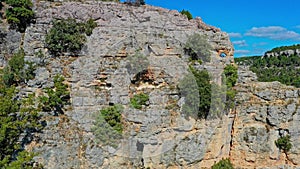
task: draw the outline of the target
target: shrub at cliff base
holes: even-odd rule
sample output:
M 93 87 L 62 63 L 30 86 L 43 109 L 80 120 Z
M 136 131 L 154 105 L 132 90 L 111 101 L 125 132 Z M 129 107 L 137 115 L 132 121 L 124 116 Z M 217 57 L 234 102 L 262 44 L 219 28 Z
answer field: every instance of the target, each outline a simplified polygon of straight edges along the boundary
M 231 163 L 229 159 L 222 159 L 222 160 L 212 166 L 212 169 L 234 169 L 232 164 Z

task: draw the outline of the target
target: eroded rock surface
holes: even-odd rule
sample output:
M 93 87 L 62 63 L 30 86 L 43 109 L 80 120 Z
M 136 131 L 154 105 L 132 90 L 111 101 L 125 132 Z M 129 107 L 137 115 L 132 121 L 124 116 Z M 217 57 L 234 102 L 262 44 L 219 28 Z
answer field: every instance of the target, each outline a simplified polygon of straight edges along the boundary
M 254 168 L 258 167 L 263 168 L 271 168 L 292 167 L 299 166 L 299 147 L 299 128 L 294 125 L 298 123 L 300 110 L 298 107 L 299 103 L 299 89 L 294 87 L 284 85 L 277 82 L 257 82 L 255 74 L 254 74 L 246 68 L 240 67 L 239 72 L 240 78 L 236 88 L 238 92 L 236 99 L 237 104 L 236 109 L 236 116 L 234 121 L 232 137 L 232 145 L 230 153 L 230 159 L 233 161 L 234 165 L 243 168 Z M 276 147 L 275 142 L 280 136 L 284 136 L 288 134 L 291 136 L 292 149 L 286 154 L 281 151 Z
M 221 119 L 214 119 L 209 121 L 184 118 L 180 113 L 180 94 L 177 88 L 178 83 L 188 72 L 188 59 L 183 48 L 189 36 L 195 33 L 206 36 L 212 48 L 210 62 L 199 65 L 198 69 L 207 69 L 213 77 L 212 81 L 219 82 L 224 65 L 233 63 L 233 48 L 227 34 L 214 27 L 207 25 L 199 18 L 190 21 L 177 11 L 149 6 L 136 7 L 118 3 L 92 2 L 66 2 L 60 3 L 40 2 L 35 4 L 35 9 L 37 13 L 36 23 L 31 25 L 26 31 L 23 45 L 26 55 L 26 59 L 35 62 L 40 65 L 47 64 L 47 66 L 36 69 L 37 78 L 29 82 L 34 92 L 54 85 L 50 82 L 56 73 L 66 76 L 71 92 L 71 105 L 67 107 L 65 114 L 52 118 L 46 116 L 47 126 L 42 134 L 38 134 L 39 139 L 30 147 L 40 155 L 35 159 L 40 162 L 47 168 L 132 168 L 139 167 L 162 168 L 182 166 L 193 168 L 204 167 L 209 167 L 224 157 L 228 156 L 230 148 L 231 129 L 233 118 L 225 116 Z M 50 28 L 52 19 L 73 17 L 78 21 L 85 21 L 91 18 L 96 21 L 97 26 L 93 31 L 92 35 L 87 37 L 87 42 L 79 56 L 73 57 L 68 55 L 55 58 L 50 57 L 44 43 L 45 37 Z M 124 107 L 123 116 L 125 129 L 123 136 L 117 147 L 96 143 L 95 137 L 91 131 L 95 117 L 96 112 L 109 105 L 120 104 Z M 136 77 L 139 72 L 132 71 L 128 67 L 128 57 L 134 55 L 137 51 L 146 57 L 148 66 L 142 67 L 143 73 L 140 80 Z M 140 110 L 132 108 L 129 103 L 132 96 L 141 92 L 148 93 L 150 97 L 148 103 Z M 45 58 L 36 58 L 35 53 L 41 51 L 45 54 Z M 227 57 L 219 57 L 220 51 L 226 51 Z
M 179 82 L 188 72 L 188 57 L 183 48 L 189 36 L 196 33 L 206 36 L 212 48 L 211 55 L 211 61 L 201 64 L 195 63 L 196 69 L 207 69 L 212 77 L 212 81 L 220 84 L 222 71 L 225 65 L 233 63 L 233 48 L 227 34 L 219 29 L 205 24 L 200 18 L 189 20 L 177 11 L 170 10 L 145 5 L 138 7 L 117 3 L 105 2 L 47 2 L 35 2 L 36 22 L 26 29 L 23 40 L 20 33 L 0 27 L 0 67 L 6 66 L 7 58 L 22 45 L 26 54 L 26 60 L 32 61 L 39 65 L 36 70 L 36 78 L 28 82 L 28 87 L 21 89 L 21 93 L 34 92 L 39 96 L 43 89 L 53 86 L 53 76 L 60 73 L 65 77 L 71 93 L 71 104 L 66 107 L 64 114 L 55 115 L 44 113 L 44 118 L 46 126 L 42 133 L 38 133 L 31 143 L 26 146 L 27 150 L 39 153 L 35 159 L 49 169 L 82 168 L 184 168 L 208 168 L 223 158 L 230 158 L 236 168 L 296 168 L 300 165 L 299 156 L 300 151 L 299 130 L 300 111 L 298 107 L 299 103 L 299 89 L 281 84 L 277 82 L 266 83 L 258 82 L 256 75 L 245 67 L 239 67 L 239 77 L 237 86 L 236 109 L 223 112 L 218 118 L 211 118 L 204 120 L 186 118 L 179 112 L 184 100 L 177 87 Z M 51 57 L 45 47 L 45 35 L 50 30 L 52 19 L 69 18 L 74 18 L 78 21 L 85 21 L 91 18 L 95 20 L 97 24 L 79 56 L 69 56 Z M 103 108 L 115 104 L 121 104 L 124 108 L 122 114 L 123 124 L 125 128 L 121 139 L 117 141 L 117 146 L 111 146 L 96 142 L 96 139 L 91 129 L 94 124 L 96 113 Z M 287 154 L 280 152 L 273 142 L 286 133 L 291 136 L 292 148 Z M 149 101 L 140 109 L 134 109 L 130 104 L 130 99 L 136 94 L 141 92 L 149 94 Z M 132 63 L 129 58 L 138 52 L 145 56 L 148 64 Z M 35 53 L 41 51 L 46 57 L 36 57 Z M 226 53 L 227 57 L 219 57 L 222 52 Z M 131 69 L 134 64 L 139 66 L 139 69 Z

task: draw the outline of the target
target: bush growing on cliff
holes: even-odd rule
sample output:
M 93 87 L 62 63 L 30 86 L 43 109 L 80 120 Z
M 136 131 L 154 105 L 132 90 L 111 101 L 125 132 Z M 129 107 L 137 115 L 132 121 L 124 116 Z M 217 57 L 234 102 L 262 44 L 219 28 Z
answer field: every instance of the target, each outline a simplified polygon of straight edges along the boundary
M 189 36 L 184 48 L 185 52 L 191 57 L 191 60 L 201 60 L 204 62 L 209 62 L 210 60 L 210 58 L 212 47 L 209 43 L 206 37 L 202 35 L 196 33 L 190 36 Z
M 220 160 L 217 164 L 216 162 L 212 167 L 212 169 L 234 169 L 232 164 L 229 159 L 224 159 Z
M 237 72 L 238 70 L 236 66 L 234 65 L 228 65 L 224 68 L 224 72 L 223 72 L 226 78 L 226 84 L 227 88 L 226 93 L 226 102 L 227 108 L 233 108 L 234 104 L 234 98 L 236 94 L 236 92 L 233 88 L 236 83 L 238 78 L 238 74 Z
M 32 9 L 33 5 L 31 1 L 32 0 L 5 0 L 5 1 L 10 7 L 5 11 L 6 18 L 8 22 L 12 28 L 16 29 L 21 32 L 25 32 L 26 28 L 29 24 L 33 22 L 34 17 L 34 13 Z
M 180 13 L 186 16 L 187 16 L 188 20 L 194 19 L 193 18 L 193 17 L 191 13 L 187 10 L 185 10 L 183 9 Z
M 35 68 L 32 63 L 28 62 L 25 62 L 24 57 L 25 54 L 23 50 L 20 50 L 16 53 L 15 53 L 9 61 L 8 64 L 9 65 L 5 67 L 3 71 L 3 81 L 6 86 L 17 85 L 30 79 L 34 78 L 35 74 L 34 73 Z
M 38 114 L 39 110 L 36 106 L 37 100 L 33 94 L 29 94 L 27 98 L 19 99 L 18 92 L 15 86 L 7 86 L 3 81 L 3 74 L 0 78 L 0 168 L 32 168 L 32 161 L 34 154 L 26 152 L 22 146 L 29 140 L 32 139 L 32 133 L 39 131 L 43 128 L 40 122 L 40 115 Z
M 54 56 L 58 56 L 64 53 L 69 53 L 73 55 L 77 55 L 79 53 L 83 46 L 86 41 L 86 37 L 85 34 L 89 36 L 90 34 L 91 36 L 92 30 L 98 25 L 91 19 L 90 19 L 85 23 L 79 23 L 74 19 L 68 18 L 70 19 L 54 20 L 53 22 L 53 26 L 48 33 L 47 32 L 45 43 L 46 41 L 46 46 Z
M 149 95 L 142 93 L 138 94 L 137 94 L 133 96 L 130 100 L 131 105 L 135 108 L 138 109 L 142 109 L 143 104 L 144 105 L 146 105 L 147 101 L 149 101 Z
M 229 88 L 233 87 L 236 83 L 238 78 L 237 67 L 238 66 L 233 65 L 229 64 L 231 65 L 226 65 L 226 67 L 224 69 L 224 74 L 226 77 L 226 86 Z
M 275 145 L 281 150 L 283 150 L 286 154 L 292 147 L 292 145 L 290 139 L 290 135 L 285 135 L 287 136 L 282 136 L 275 141 Z
M 211 89 L 210 78 L 209 74 L 207 70 L 198 70 L 192 67 L 191 66 L 189 70 L 192 74 L 192 77 L 191 75 L 187 75 L 184 79 L 180 81 L 179 86 L 181 95 L 185 96 L 185 103 L 182 108 L 182 112 L 188 116 L 190 116 L 196 113 L 198 118 L 207 118 L 207 117 L 209 113 L 211 102 Z
M 40 107 L 41 107 L 43 111 L 53 111 L 56 113 L 62 113 L 64 105 L 68 104 L 70 100 L 70 94 L 68 90 L 68 86 L 62 82 L 64 82 L 64 77 L 60 75 L 56 75 L 55 77 L 54 75 L 54 88 L 47 88 L 46 91 L 46 95 L 42 96 L 40 96 Z
M 123 127 L 121 121 L 121 114 L 124 108 L 120 105 L 113 105 L 115 106 L 110 106 L 101 110 L 100 111 L 100 112 L 96 114 L 94 125 L 91 129 L 94 134 L 96 138 L 96 141 L 101 143 L 105 145 L 108 145 L 117 146 L 117 143 L 120 139 L 122 135 Z

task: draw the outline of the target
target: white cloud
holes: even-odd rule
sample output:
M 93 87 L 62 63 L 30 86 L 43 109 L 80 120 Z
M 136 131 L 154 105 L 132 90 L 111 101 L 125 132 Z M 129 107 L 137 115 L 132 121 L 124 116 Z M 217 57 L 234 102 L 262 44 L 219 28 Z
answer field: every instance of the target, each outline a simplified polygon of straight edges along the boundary
M 285 28 L 278 26 L 270 26 L 266 27 L 254 27 L 250 30 L 245 33 L 245 36 L 247 36 L 262 37 L 267 38 L 275 40 L 288 40 L 286 39 L 300 40 L 300 34 L 297 33 L 293 31 L 290 31 Z
M 235 52 L 233 53 L 238 54 L 247 54 L 251 52 L 248 50 L 235 50 Z
M 236 33 L 232 32 L 227 34 L 232 38 L 241 38 L 243 36 L 239 33 Z
M 243 47 L 248 46 L 245 40 L 242 40 L 238 41 L 234 41 L 231 43 L 240 47 Z

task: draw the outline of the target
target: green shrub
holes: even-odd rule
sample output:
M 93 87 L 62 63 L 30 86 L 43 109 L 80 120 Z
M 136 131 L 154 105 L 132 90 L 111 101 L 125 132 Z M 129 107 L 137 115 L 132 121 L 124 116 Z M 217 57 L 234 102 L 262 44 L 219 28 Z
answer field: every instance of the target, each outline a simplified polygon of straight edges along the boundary
M 217 163 L 212 166 L 212 169 L 234 169 L 232 164 L 229 159 L 223 159 L 221 160 Z
M 29 24 L 33 22 L 34 17 L 34 13 L 31 8 L 33 7 L 31 0 L 6 0 L 5 2 L 10 6 L 6 11 L 6 16 L 7 20 L 11 27 L 16 29 L 21 32 L 25 32 L 26 28 Z
M 180 95 L 185 98 L 185 102 L 182 106 L 182 112 L 185 116 L 185 118 L 191 117 L 196 119 L 197 117 L 198 119 L 199 103 L 199 88 L 197 84 L 194 75 L 191 73 L 193 72 L 188 72 L 188 74 L 184 76 L 185 77 L 181 80 L 180 81 L 178 87 L 180 91 Z
M 196 113 L 198 118 L 207 118 L 210 109 L 211 101 L 211 89 L 210 78 L 209 74 L 207 70 L 198 70 L 192 67 L 189 69 L 192 74 L 188 74 L 184 79 L 180 81 L 179 86 L 181 95 L 185 96 L 185 103 L 182 108 L 182 112 L 188 116 L 190 116 Z
M 130 100 L 130 102 L 132 106 L 133 107 L 137 109 L 142 109 L 143 104 L 144 105 L 146 105 L 147 101 L 149 101 L 149 95 L 142 93 L 138 94 L 137 94 L 133 96 Z
M 83 46 L 86 41 L 86 37 L 85 34 L 90 35 L 91 35 L 92 31 L 97 25 L 92 19 L 90 19 L 85 23 L 79 23 L 74 19 L 68 18 L 70 19 L 54 20 L 53 22 L 53 26 L 48 33 L 47 32 L 45 43 L 46 41 L 46 47 L 49 49 L 50 53 L 54 55 L 54 56 L 58 56 L 64 53 L 69 53 L 75 55 L 79 53 Z
M 231 65 L 226 65 L 226 67 L 224 69 L 224 74 L 226 77 L 226 85 L 228 88 L 232 88 L 236 83 L 238 78 L 238 71 L 237 73 L 238 69 L 237 66 L 233 65 L 229 64 Z
M 190 20 L 194 18 L 193 17 L 191 13 L 187 10 L 185 10 L 183 9 L 180 13 L 186 16 L 188 16 L 186 17 Z
M 196 33 L 190 36 L 189 36 L 184 48 L 185 52 L 191 57 L 191 60 L 201 60 L 204 62 L 209 62 L 210 60 L 210 58 L 212 47 L 209 43 L 206 37 L 202 35 Z
M 35 107 L 36 99 L 33 94 L 29 95 L 28 97 L 21 100 L 16 99 L 17 92 L 14 86 L 6 87 L 3 84 L 0 88 L 0 151 L 0 168 L 21 168 L 20 165 L 26 166 L 29 165 L 32 159 L 32 155 L 28 155 L 28 153 L 22 150 L 22 142 L 20 142 L 20 138 L 23 138 L 23 140 L 29 139 L 30 135 L 34 132 L 42 130 L 42 126 L 40 122 L 40 116 L 38 113 L 38 109 Z M 18 155 L 16 159 L 16 155 Z
M 97 27 L 97 23 L 92 19 L 89 19 L 84 26 L 85 28 L 85 32 L 87 36 L 90 36 L 92 33 L 93 29 Z
M 68 86 L 62 82 L 65 80 L 63 76 L 59 75 L 55 75 L 57 76 L 54 76 L 54 88 L 47 88 L 46 91 L 46 95 L 42 96 L 40 96 L 40 107 L 41 107 L 43 111 L 53 111 L 56 113 L 63 113 L 63 109 L 64 105 L 68 104 L 70 100 L 70 93 L 68 90 Z
M 198 84 L 199 98 L 199 108 L 198 117 L 201 118 L 206 118 L 208 115 L 210 109 L 211 101 L 211 89 L 210 78 L 209 74 L 207 70 L 197 70 L 191 67 L 190 66 L 190 70 L 193 74 L 196 80 L 197 86 Z
M 33 79 L 35 76 L 34 72 L 35 70 L 35 65 L 34 67 L 33 63 L 27 62 L 25 62 L 24 57 L 25 54 L 23 50 L 20 50 L 16 53 L 15 53 L 9 61 L 8 64 L 9 65 L 5 67 L 3 71 L 3 81 L 6 86 L 17 85 L 30 79 Z
M 226 78 L 226 84 L 227 88 L 226 93 L 226 104 L 227 108 L 233 108 L 234 106 L 234 100 L 236 93 L 236 92 L 233 88 L 237 81 L 238 77 L 238 70 L 236 66 L 234 65 L 226 65 L 225 69 L 224 67 L 224 72 L 223 72 Z
M 31 139 L 33 133 L 40 131 L 43 127 L 40 120 L 39 110 L 36 106 L 38 103 L 38 101 L 34 94 L 29 94 L 24 98 L 20 98 L 20 95 L 16 89 L 16 85 L 25 78 L 26 71 L 24 71 L 24 66 L 26 66 L 26 62 L 24 62 L 24 55 L 23 51 L 19 51 L 18 53 L 13 56 L 6 67 L 5 67 L 3 73 L 1 70 L 0 83 L 0 153 L 0 168 L 8 169 L 13 168 L 32 168 L 32 161 L 34 154 L 24 151 L 23 146 L 24 142 L 26 142 Z M 38 169 L 41 167 L 35 167 Z
M 94 125 L 91 129 L 94 134 L 96 138 L 96 141 L 101 143 L 105 145 L 108 145 L 117 146 L 118 141 L 121 139 L 122 135 L 123 127 L 121 122 L 122 118 L 121 114 L 124 108 L 120 105 L 113 105 L 115 106 L 110 106 L 101 110 L 100 111 L 100 112 L 96 114 Z
M 290 139 L 290 135 L 285 135 L 287 136 L 282 136 L 275 141 L 275 145 L 281 150 L 283 150 L 286 154 L 292 147 L 292 145 Z
M 17 156 L 16 155 L 16 160 L 10 162 L 8 159 L 9 158 L 6 158 L 1 161 L 0 162 L 0 167 L 3 169 L 43 169 L 43 166 L 41 164 L 35 165 L 33 168 L 33 161 L 34 163 L 33 157 L 37 154 L 30 152 L 28 152 L 24 150 L 20 152 L 19 152 Z

